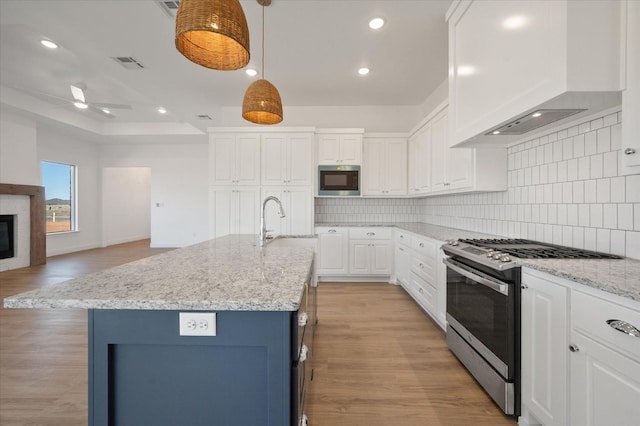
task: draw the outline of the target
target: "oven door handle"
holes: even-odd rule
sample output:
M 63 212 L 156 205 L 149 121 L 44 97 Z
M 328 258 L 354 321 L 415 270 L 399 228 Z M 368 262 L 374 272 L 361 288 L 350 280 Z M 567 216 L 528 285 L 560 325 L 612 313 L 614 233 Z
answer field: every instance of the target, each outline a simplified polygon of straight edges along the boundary
M 505 295 L 509 295 L 509 287 L 508 285 L 497 280 L 491 279 L 491 278 L 479 275 L 476 273 L 471 271 L 458 262 L 455 261 L 449 258 L 444 258 L 443 261 L 444 264 L 456 272 L 468 278 L 493 290 L 501 293 Z

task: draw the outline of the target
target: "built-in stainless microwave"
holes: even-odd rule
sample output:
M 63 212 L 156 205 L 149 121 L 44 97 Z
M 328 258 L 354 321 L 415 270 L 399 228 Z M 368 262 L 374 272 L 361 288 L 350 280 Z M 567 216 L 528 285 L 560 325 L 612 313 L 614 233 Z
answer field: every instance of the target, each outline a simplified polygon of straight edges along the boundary
M 332 166 L 322 165 L 318 167 L 318 196 L 360 196 L 360 166 L 352 165 Z

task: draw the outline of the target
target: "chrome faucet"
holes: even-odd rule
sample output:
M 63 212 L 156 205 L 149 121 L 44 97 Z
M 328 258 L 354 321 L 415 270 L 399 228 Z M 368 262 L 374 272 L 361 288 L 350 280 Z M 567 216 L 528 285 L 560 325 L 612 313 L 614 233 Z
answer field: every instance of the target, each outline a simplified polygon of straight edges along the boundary
M 286 216 L 281 202 L 276 196 L 270 196 L 265 198 L 262 205 L 260 221 L 260 243 L 259 241 L 261 247 L 265 245 L 267 238 L 267 232 L 271 231 L 266 229 L 265 216 L 265 209 L 268 201 L 274 201 L 278 204 L 279 208 L 279 215 L 282 219 Z

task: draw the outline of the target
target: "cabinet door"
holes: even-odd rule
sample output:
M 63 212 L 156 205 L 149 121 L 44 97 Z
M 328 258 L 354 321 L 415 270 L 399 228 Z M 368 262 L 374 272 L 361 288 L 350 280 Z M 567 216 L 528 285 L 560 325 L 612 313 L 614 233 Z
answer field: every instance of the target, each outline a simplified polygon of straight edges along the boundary
M 238 134 L 236 141 L 237 146 L 235 163 L 236 171 L 236 183 L 242 185 L 252 185 L 250 186 L 260 185 L 260 165 L 261 161 L 260 156 L 260 136 L 256 134 Z
M 354 135 L 347 134 L 345 135 L 340 135 L 340 164 L 351 165 L 360 165 L 362 161 L 362 135 L 352 134 Z
M 234 203 L 235 211 L 232 212 L 236 222 L 234 233 L 243 234 L 251 234 L 255 235 L 259 234 L 260 210 L 260 190 L 256 188 L 238 188 L 235 191 L 237 201 Z
M 636 174 L 640 173 L 640 129 L 640 121 L 636 118 L 640 116 L 640 76 L 640 2 L 629 0 L 626 4 L 627 11 L 626 28 L 626 87 L 622 94 L 622 138 L 621 161 L 624 174 Z
M 284 193 L 286 213 L 285 221 L 286 225 L 284 230 L 289 235 L 309 235 L 313 233 L 313 202 L 312 189 L 304 188 L 289 187 Z
M 577 352 L 570 353 L 571 367 L 571 426 L 598 426 L 602 425 L 633 426 L 637 425 L 640 418 L 640 363 L 618 353 L 577 332 L 571 332 L 571 343 L 577 347 Z
M 235 227 L 236 220 L 234 216 L 236 197 L 234 188 L 212 188 L 210 191 L 210 211 L 212 215 L 210 222 L 210 238 L 216 238 L 231 234 Z
M 408 195 L 416 195 L 420 193 L 420 190 L 418 182 L 419 168 L 419 159 L 420 143 L 419 134 L 415 134 L 409 139 L 408 146 Z
M 347 275 L 349 271 L 348 253 L 349 249 L 348 242 L 348 232 L 347 228 L 330 228 L 324 231 L 318 230 L 319 247 L 318 274 L 323 276 L 330 275 Z
M 372 241 L 370 248 L 370 254 L 371 258 L 370 265 L 370 274 L 375 275 L 391 275 L 393 271 L 393 254 L 391 241 L 385 241 Z
M 435 191 L 445 190 L 449 184 L 447 180 L 447 154 L 448 146 L 445 137 L 445 128 L 446 120 L 443 120 L 443 115 L 441 114 L 433 120 L 432 127 L 432 139 L 431 162 L 431 178 L 432 190 Z
M 447 148 L 446 152 L 447 181 L 449 184 L 446 189 L 455 189 L 471 187 L 474 183 L 473 149 L 467 148 Z
M 417 185 L 421 194 L 427 193 L 431 191 L 431 172 L 430 168 L 432 153 L 432 132 L 431 125 L 429 124 L 425 126 L 423 131 L 419 133 L 418 151 L 415 166 L 416 166 L 417 180 Z
M 262 181 L 262 185 L 282 185 L 286 183 L 287 177 L 287 145 L 284 135 L 274 134 L 262 135 L 261 142 L 261 147 L 262 151 L 261 155 Z
M 401 283 L 405 284 L 409 283 L 410 257 L 409 251 L 407 247 L 400 246 L 396 246 L 395 253 L 396 251 L 395 262 L 395 269 L 397 278 Z
M 563 426 L 567 424 L 567 377 L 568 363 L 567 336 L 568 288 L 530 275 L 523 274 L 523 289 L 521 294 L 522 318 L 521 356 L 522 368 L 522 401 L 523 413 L 527 410 L 546 426 Z
M 386 195 L 407 195 L 407 143 L 405 139 L 388 139 L 385 143 L 385 163 L 384 167 L 385 173 L 385 185 Z
M 231 134 L 221 134 L 213 136 L 213 141 L 210 147 L 211 152 L 210 157 L 210 163 L 212 167 L 210 182 L 213 185 L 232 185 L 236 184 L 236 136 Z
M 370 247 L 370 241 L 366 240 L 350 240 L 349 245 L 349 263 L 350 261 L 349 273 L 355 275 L 367 275 L 371 273 Z
M 288 171 L 286 179 L 287 184 L 301 186 L 311 186 L 313 177 L 313 161 L 312 148 L 313 146 L 311 133 L 301 135 L 291 135 L 287 137 L 288 144 L 288 148 L 286 153 L 287 157 Z
M 262 187 L 262 193 L 261 200 L 263 200 L 270 196 L 274 196 L 280 200 L 283 206 L 285 218 L 281 218 L 279 215 L 279 209 L 277 203 L 273 201 L 268 202 L 265 208 L 264 217 L 269 236 L 285 235 L 289 235 L 288 219 L 292 213 L 288 203 L 288 194 L 285 193 L 286 188 L 282 186 L 278 187 Z M 263 207 L 260 204 L 260 209 Z
M 386 190 L 385 177 L 387 173 L 385 153 L 385 143 L 384 139 L 367 139 L 364 143 L 363 178 L 363 195 L 384 195 Z
M 336 134 L 324 134 L 318 136 L 318 165 L 333 165 L 338 164 L 340 157 L 340 136 Z

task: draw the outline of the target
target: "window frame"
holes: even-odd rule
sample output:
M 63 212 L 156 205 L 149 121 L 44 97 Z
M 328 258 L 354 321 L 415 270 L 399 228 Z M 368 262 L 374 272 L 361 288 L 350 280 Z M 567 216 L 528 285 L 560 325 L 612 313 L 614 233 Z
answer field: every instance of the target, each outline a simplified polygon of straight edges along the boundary
M 70 167 L 70 198 L 71 196 L 70 205 L 70 230 L 54 231 L 46 231 L 46 236 L 65 234 L 77 232 L 79 231 L 78 224 L 78 166 L 74 164 L 69 164 L 61 161 L 41 160 L 40 163 L 41 183 L 45 190 L 45 195 L 47 186 L 44 181 L 43 171 L 42 170 L 45 163 Z M 46 200 L 45 198 L 45 209 L 44 213 L 46 222 Z

